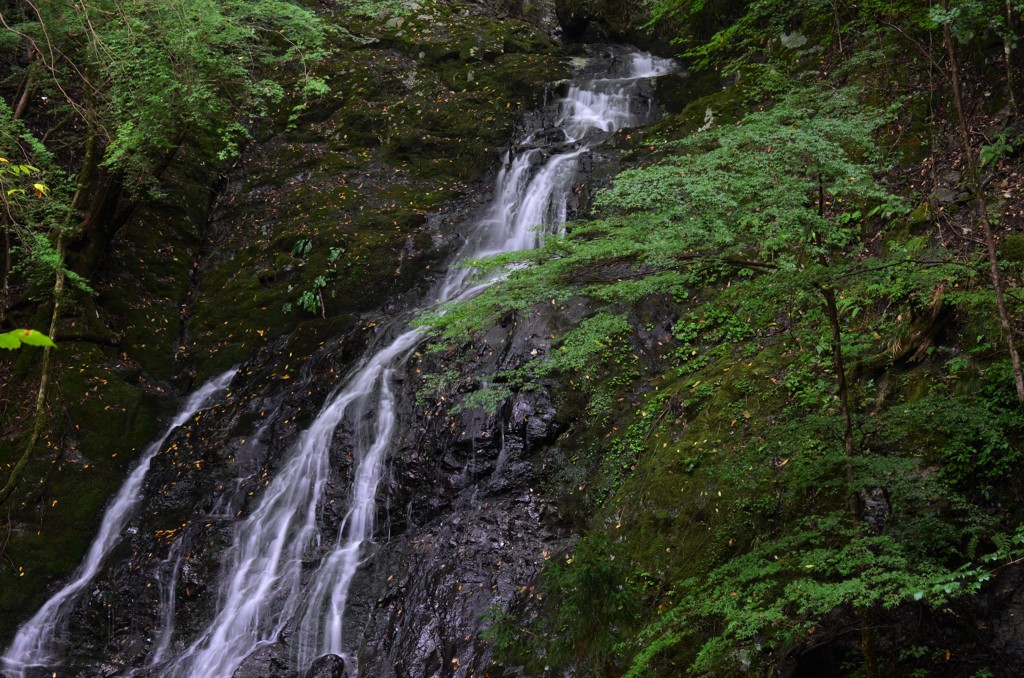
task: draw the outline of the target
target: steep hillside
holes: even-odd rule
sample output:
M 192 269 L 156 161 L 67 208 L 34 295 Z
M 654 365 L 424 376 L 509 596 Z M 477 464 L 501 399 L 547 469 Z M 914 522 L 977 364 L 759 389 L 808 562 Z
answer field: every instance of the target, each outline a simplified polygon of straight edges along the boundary
M 5 192 L 2 330 L 50 327 L 57 350 L 23 347 L 0 356 L 0 496 L 5 518 L 0 548 L 0 638 L 9 639 L 83 559 L 104 506 L 187 392 L 238 364 L 233 382 L 160 444 L 120 543 L 67 614 L 64 653 L 50 662 L 74 676 L 123 671 L 185 676 L 214 653 L 240 652 L 236 676 L 439 675 L 1015 676 L 1024 673 L 1024 483 L 1024 377 L 1018 355 L 1024 296 L 1024 99 L 1019 2 L 951 0 L 935 3 L 830 0 L 485 1 L 375 0 L 174 5 L 206 18 L 191 31 L 165 31 L 181 18 L 141 9 L 126 25 L 67 1 L 37 12 L 2 0 L 4 81 L 0 82 L 0 184 Z M 289 491 L 288 474 L 311 493 L 304 521 L 252 539 L 260 556 L 304 531 L 285 576 L 262 570 L 294 617 L 257 623 L 271 627 L 250 655 L 220 642 L 227 603 L 246 607 L 244 541 Z M 530 195 L 502 202 L 494 186 L 527 187 L 560 158 L 573 160 L 557 209 L 523 228 L 536 249 L 473 248 L 470 228 L 527 213 Z M 309 610 L 333 597 L 336 645 L 308 656 L 325 627 Z M 349 543 L 350 578 L 308 593 Z M 611 42 L 630 42 L 682 63 L 624 72 L 623 65 L 657 60 Z M 381 455 L 372 489 L 357 484 L 373 448 Z M 320 435 L 320 466 L 292 467 Z M 451 260 L 495 251 L 462 276 Z M 616 99 L 624 130 L 594 101 Z M 357 513 L 368 538 L 352 537 Z M 431 338 L 411 337 L 410 320 Z
M 995 3 L 951 3 L 949 10 L 887 5 L 883 12 L 837 3 L 764 1 L 740 7 L 719 3 L 661 3 L 654 31 L 670 23 L 697 70 L 686 106 L 640 139 L 627 137 L 626 168 L 597 192 L 590 213 L 540 250 L 496 258 L 494 268 L 516 265 L 503 284 L 428 320 L 456 356 L 462 337 L 494 323 L 573 309 L 569 328 L 552 336 L 550 351 L 487 382 L 462 381 L 448 399 L 482 387 L 493 401 L 555 377 L 558 416 L 566 430 L 555 443 L 555 465 L 542 491 L 578 536 L 571 546 L 552 553 L 539 579 L 508 605 L 494 607 L 489 637 L 503 661 L 535 676 L 560 667 L 585 675 L 1017 675 L 1024 668 L 1020 608 L 1022 403 L 1015 352 L 1019 337 L 1022 222 L 1017 11 Z M 621 26 L 623 9 L 582 4 L 590 20 Z M 718 20 L 718 33 L 701 31 Z

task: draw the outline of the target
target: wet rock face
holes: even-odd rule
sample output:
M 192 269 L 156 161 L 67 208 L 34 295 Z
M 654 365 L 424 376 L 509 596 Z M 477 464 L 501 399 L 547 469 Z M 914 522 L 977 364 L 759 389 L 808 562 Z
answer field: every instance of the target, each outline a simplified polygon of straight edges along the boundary
M 389 572 L 378 598 L 371 601 L 370 619 L 364 631 L 363 664 L 366 675 L 386 676 L 455 675 L 481 675 L 493 662 L 491 647 L 478 636 L 490 623 L 486 617 L 490 610 L 507 610 L 535 577 L 543 561 L 543 552 L 554 536 L 542 527 L 545 502 L 528 491 L 518 495 L 494 496 L 485 491 L 459 509 L 389 544 L 377 563 L 383 572 Z
M 362 580 L 355 587 L 350 617 L 366 620 L 359 649 L 361 672 L 374 676 L 480 676 L 493 665 L 492 647 L 479 636 L 496 615 L 533 596 L 532 585 L 546 557 L 567 537 L 557 528 L 556 509 L 538 490 L 551 470 L 550 446 L 560 431 L 548 383 L 535 390 L 510 396 L 493 415 L 476 408 L 453 416 L 432 416 L 433 410 L 411 412 L 415 424 L 393 459 L 386 501 L 391 506 L 390 539 L 382 544 Z M 480 345 L 478 358 L 460 377 L 467 382 L 490 378 L 525 361 L 531 353 L 549 350 L 548 319 L 538 316 L 491 331 Z
M 994 631 L 989 645 L 995 656 L 1003 657 L 1008 666 L 1024 667 L 1024 572 L 1014 571 L 1011 575 L 1003 577 L 998 588 L 983 602 L 987 604 L 988 609 L 983 608 L 979 617 L 995 619 L 990 626 Z
M 610 0 L 556 0 L 555 5 L 556 16 L 567 38 L 582 41 L 603 41 L 629 39 L 639 37 L 649 39 L 645 36 L 640 36 L 636 27 L 643 25 L 648 17 L 642 9 L 632 3 L 623 3 Z
M 53 438 L 67 441 L 56 466 L 41 457 L 25 486 L 47 479 L 25 510 L 12 518 L 12 535 L 5 552 L 12 563 L 33 565 L 26 572 L 0 561 L 0 637 L 9 641 L 16 628 L 81 560 L 107 496 L 116 491 L 134 454 L 156 435 L 158 416 L 174 410 L 174 396 L 224 369 L 272 349 L 280 351 L 280 362 L 262 358 L 268 384 L 261 409 L 242 413 L 231 454 L 241 455 L 240 442 L 276 403 L 277 395 L 300 380 L 296 369 L 321 349 L 418 300 L 458 241 L 457 227 L 487 199 L 487 184 L 520 110 L 535 106 L 547 83 L 566 77 L 568 65 L 550 34 L 554 17 L 549 0 L 492 0 L 481 3 L 439 3 L 407 15 L 401 27 L 367 19 L 341 22 L 358 39 L 343 38 L 325 64 L 333 90 L 289 123 L 287 110 L 255 129 L 257 139 L 222 180 L 192 157 L 168 170 L 168 197 L 139 211 L 140 228 L 126 227 L 112 246 L 109 274 L 95 286 L 100 295 L 69 307 L 67 333 L 55 379 L 63 400 Z M 181 574 L 194 596 L 207 589 L 211 570 L 194 563 L 217 558 L 232 522 L 217 518 L 209 528 L 192 524 L 213 505 L 201 493 L 222 496 L 236 492 L 234 473 L 244 462 L 197 455 L 180 443 L 174 466 L 157 461 L 153 514 L 138 531 L 174 530 L 161 540 L 124 546 L 118 556 L 161 559 L 181 538 L 196 544 L 196 554 Z M 268 430 L 273 442 L 249 450 L 255 470 L 287 451 L 287 438 L 316 413 L 324 394 L 317 386 L 306 402 L 295 401 L 286 431 Z M 141 591 L 125 608 L 154 607 L 142 575 L 128 575 L 121 583 Z M 115 611 L 116 625 L 142 636 L 148 623 Z M 338 438 L 335 468 L 346 469 L 345 441 Z M 323 306 L 312 312 L 298 304 L 306 292 Z M 258 493 L 259 480 L 253 477 L 241 491 Z M 318 2 L 318 7 L 346 9 L 350 3 Z M 327 371 L 317 376 L 333 384 L 341 375 Z M 0 453 L 14 458 L 14 449 L 0 441 Z M 96 615 L 107 615 L 108 602 L 97 602 Z M 339 480 L 335 491 L 342 506 L 345 483 Z M 211 447 L 229 440 L 210 436 Z M 325 522 L 341 520 L 328 511 Z
M 417 404 L 415 365 L 409 364 L 398 395 L 408 432 L 392 456 L 390 480 L 379 496 L 377 548 L 353 587 L 346 620 L 362 676 L 478 675 L 492 664 L 491 648 L 478 634 L 489 625 L 488 613 L 507 610 L 533 594 L 529 588 L 548 554 L 563 538 L 553 506 L 537 492 L 551 464 L 550 446 L 560 432 L 548 383 L 529 393 L 513 394 L 493 416 L 477 408 L 453 415 Z M 335 376 L 348 369 L 344 352 L 324 351 L 311 359 L 289 389 L 281 393 L 280 365 L 269 354 L 244 366 L 228 397 L 177 431 L 154 460 L 146 484 L 146 503 L 108 567 L 79 602 L 69 623 L 73 633 L 61 667 L 71 676 L 111 675 L 135 667 L 136 675 L 160 676 L 161 663 L 154 662 L 168 605 L 175 607 L 175 631 L 167 641 L 167 658 L 184 650 L 211 619 L 218 594 L 217 582 L 237 518 L 243 516 L 335 384 Z M 462 376 L 468 382 L 485 379 L 524 362 L 531 353 L 550 350 L 548 318 L 538 316 L 494 328 L 478 346 L 479 357 Z M 352 473 L 352 433 L 345 424 L 335 432 L 331 455 L 333 471 L 322 516 L 325 543 L 333 543 L 344 515 Z M 291 667 L 290 628 L 277 643 L 251 655 L 235 673 L 236 678 L 301 678 Z M 304 676 L 352 676 L 339 656 L 320 658 Z M 351 337 L 351 354 L 358 354 L 359 337 Z M 310 553 L 311 568 L 319 556 Z

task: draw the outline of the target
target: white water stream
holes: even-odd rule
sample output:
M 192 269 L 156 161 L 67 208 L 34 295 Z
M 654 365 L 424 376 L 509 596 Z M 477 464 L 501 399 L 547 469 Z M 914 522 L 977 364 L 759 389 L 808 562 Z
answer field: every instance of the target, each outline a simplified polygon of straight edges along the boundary
M 60 661 L 56 655 L 68 616 L 85 588 L 92 582 L 111 550 L 120 542 L 123 530 L 133 515 L 141 496 L 143 482 L 152 461 L 172 432 L 187 421 L 207 404 L 217 393 L 226 389 L 237 370 L 232 369 L 211 380 L 189 397 L 165 432 L 144 451 L 138 463 L 105 511 L 99 530 L 84 560 L 67 584 L 51 597 L 35 615 L 19 629 L 11 645 L 0 661 L 5 676 L 21 678 L 28 668 L 52 666 Z
M 247 657 L 262 647 L 277 643 L 286 631 L 296 670 L 305 671 L 315 659 L 328 653 L 344 656 L 354 672 L 343 634 L 348 590 L 373 535 L 378 487 L 387 454 L 399 434 L 392 379 L 423 338 L 419 331 L 411 328 L 384 347 L 372 350 L 332 395 L 309 429 L 302 433 L 293 450 L 248 517 L 238 523 L 223 567 L 216 611 L 209 625 L 177 657 L 169 647 L 170 629 L 162 629 L 152 667 L 166 654 L 171 656 L 154 669 L 154 675 L 182 678 L 230 678 Z M 563 229 L 582 157 L 608 136 L 604 133 L 650 121 L 652 104 L 636 95 L 642 80 L 675 71 L 674 62 L 638 53 L 621 51 L 600 59 L 607 67 L 600 78 L 576 82 L 558 103 L 554 125 L 564 133 L 566 141 L 553 148 L 542 148 L 535 135 L 521 141 L 522 153 L 510 154 L 496 181 L 493 199 L 483 216 L 473 224 L 458 258 L 463 259 L 536 247 L 544 236 Z M 352 424 L 356 446 L 353 452 L 355 466 L 348 510 L 336 541 L 325 544 L 317 520 L 329 475 L 329 451 L 334 430 L 346 419 Z M 493 283 L 472 278 L 469 270 L 453 266 L 439 287 L 432 304 L 468 297 Z M 21 631 L 8 657 L 27 657 L 27 643 L 45 647 L 49 623 L 37 623 L 35 618 Z M 137 495 L 141 479 L 131 489 L 127 483 L 121 495 Z M 46 620 L 53 600 L 36 617 Z M 68 596 L 72 596 L 89 580 L 85 578 Z

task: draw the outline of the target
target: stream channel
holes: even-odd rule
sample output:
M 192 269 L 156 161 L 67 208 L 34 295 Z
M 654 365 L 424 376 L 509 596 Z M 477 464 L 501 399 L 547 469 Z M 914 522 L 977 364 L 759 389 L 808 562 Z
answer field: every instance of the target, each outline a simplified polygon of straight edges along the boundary
M 84 631 L 76 626 L 89 616 L 74 612 L 87 598 L 101 596 L 98 574 L 114 560 L 128 556 L 115 550 L 129 521 L 146 501 L 143 482 L 151 462 L 177 427 L 185 424 L 229 387 L 233 371 L 212 380 L 188 399 L 165 434 L 151 445 L 106 512 L 94 544 L 79 569 L 20 630 L 2 659 L 3 674 L 9 678 L 58 675 L 115 675 L 220 678 L 248 675 L 312 675 L 311 666 L 320 666 L 316 675 L 357 675 L 363 622 L 348 619 L 353 581 L 375 543 L 388 538 L 377 531 L 382 478 L 402 432 L 398 389 L 403 368 L 424 339 L 421 331 L 409 328 L 410 317 L 421 310 L 475 295 L 495 281 L 474 276 L 469 268 L 452 266 L 417 308 L 383 325 L 355 365 L 329 395 L 313 422 L 301 433 L 243 514 L 228 491 L 208 512 L 210 520 L 233 516 L 229 543 L 221 553 L 216 584 L 210 583 L 210 613 L 198 621 L 178 602 L 187 548 L 175 544 L 144 585 L 159 591 L 159 610 L 147 629 L 145 646 L 113 664 L 94 663 L 90 670 L 66 664 L 69 640 Z M 491 203 L 464 228 L 465 241 L 453 262 L 532 247 L 563 230 L 576 189 L 586 179 L 586 159 L 617 130 L 651 123 L 657 116 L 651 79 L 678 70 L 676 63 L 626 47 L 594 47 L 571 83 L 534 117 L 541 122 L 514 141 L 497 176 Z M 352 466 L 340 525 L 326 532 L 323 525 L 325 505 L 333 503 L 332 439 L 341 424 L 351 430 Z M 496 477 L 507 457 L 503 445 L 487 476 Z M 323 673 L 325 655 L 336 661 L 334 672 Z M 412 669 L 398 670 L 392 663 L 391 675 L 415 675 Z M 259 440 L 264 430 L 257 427 L 250 438 Z M 103 586 L 118 578 L 108 575 Z

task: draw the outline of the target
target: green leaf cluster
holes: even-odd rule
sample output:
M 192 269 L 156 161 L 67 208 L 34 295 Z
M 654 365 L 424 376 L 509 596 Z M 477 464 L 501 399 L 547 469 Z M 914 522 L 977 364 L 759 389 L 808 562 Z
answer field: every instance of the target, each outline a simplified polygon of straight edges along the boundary
M 232 1 L 182 0 L 160 3 L 99 0 L 88 4 L 60 1 L 40 4 L 36 13 L 15 29 L 45 54 L 63 54 L 51 84 L 55 101 L 83 120 L 104 143 L 103 165 L 124 174 L 129 185 L 144 186 L 185 136 L 208 140 L 214 152 L 222 157 L 234 155 L 247 135 L 246 117 L 266 113 L 268 105 L 281 101 L 285 94 L 280 76 L 268 77 L 275 70 L 298 64 L 300 68 L 293 77 L 298 87 L 322 91 L 322 85 L 307 68 L 323 54 L 326 33 L 317 19 L 306 9 L 285 0 Z M 72 90 L 65 83 L 79 83 Z
M 9 350 L 18 349 L 23 345 L 41 347 L 56 347 L 52 340 L 44 334 L 32 329 L 16 329 L 4 333 L 0 333 L 0 348 Z

